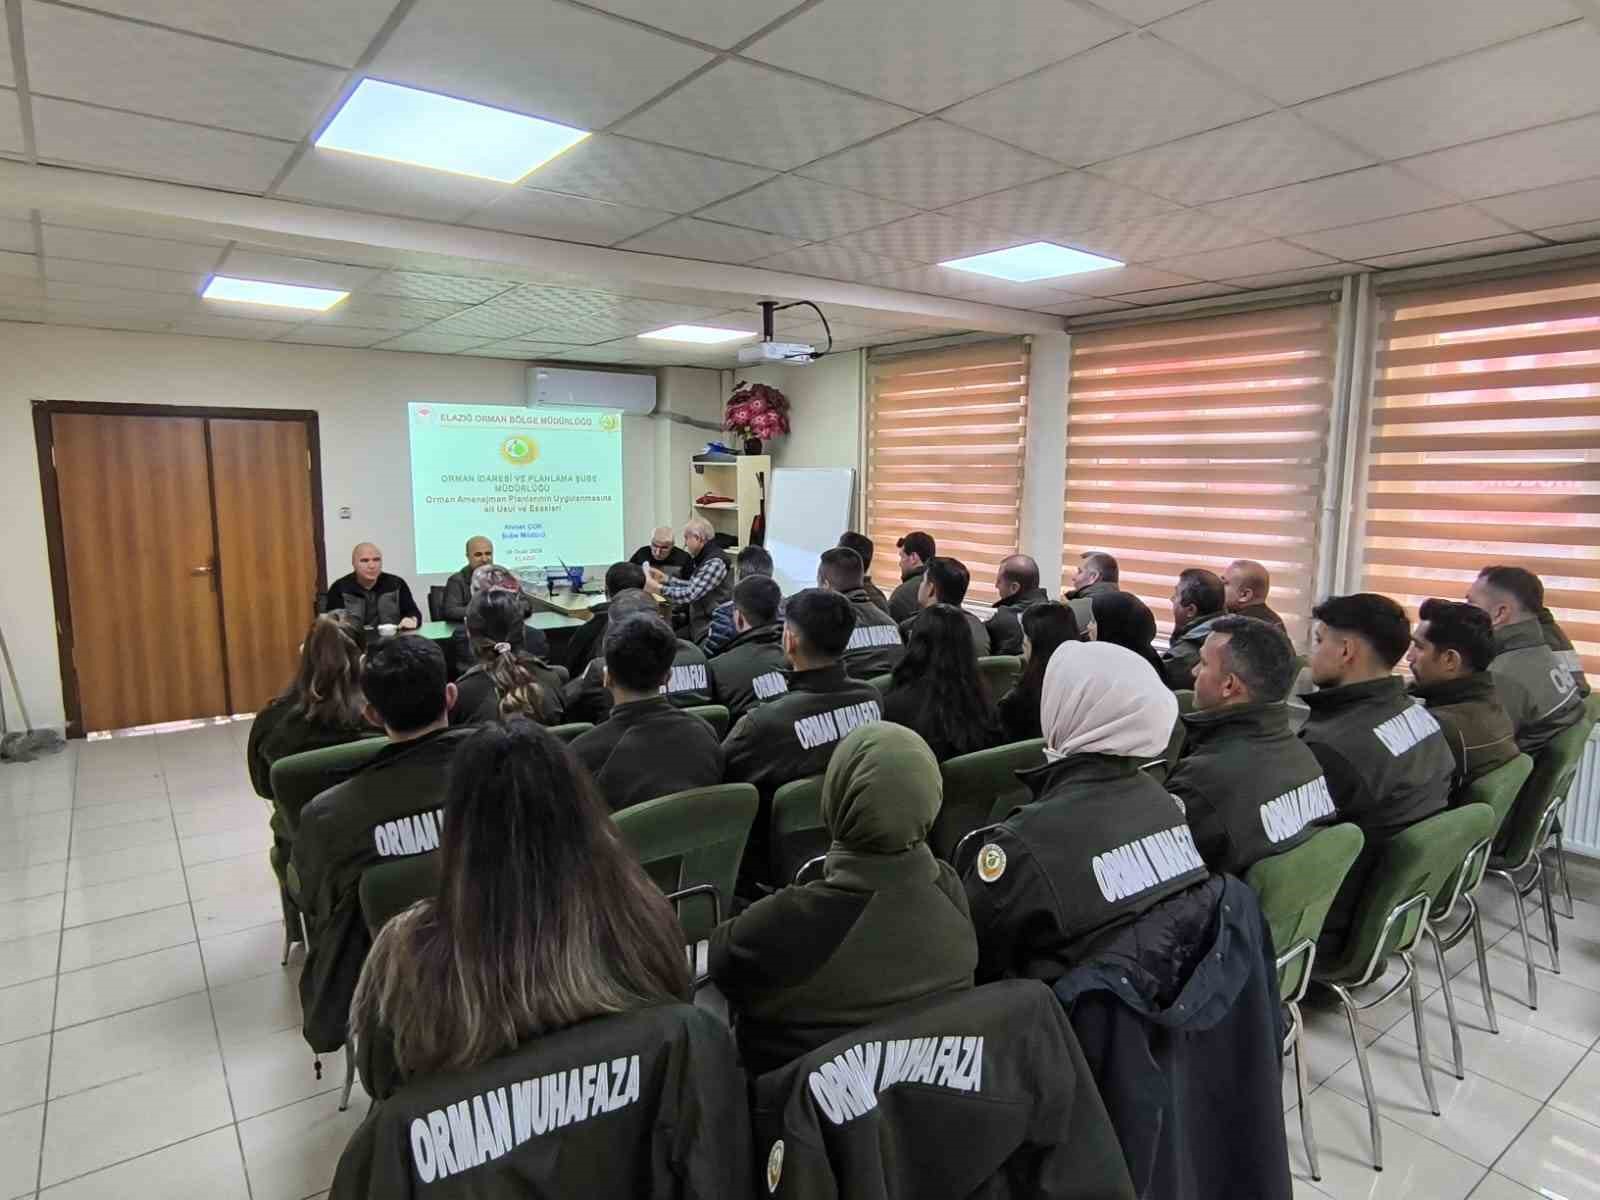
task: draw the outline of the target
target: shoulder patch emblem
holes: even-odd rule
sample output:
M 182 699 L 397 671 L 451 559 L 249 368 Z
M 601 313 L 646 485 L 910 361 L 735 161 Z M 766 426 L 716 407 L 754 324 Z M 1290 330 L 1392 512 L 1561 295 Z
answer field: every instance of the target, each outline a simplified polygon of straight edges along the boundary
M 784 1143 L 782 1139 L 778 1139 L 772 1145 L 767 1162 L 766 1171 L 766 1181 L 770 1193 L 775 1193 L 780 1183 L 784 1156 Z
M 986 883 L 994 883 L 1002 877 L 1006 869 L 1007 859 L 1005 852 L 997 843 L 987 843 L 980 849 L 977 859 L 977 869 L 980 879 Z

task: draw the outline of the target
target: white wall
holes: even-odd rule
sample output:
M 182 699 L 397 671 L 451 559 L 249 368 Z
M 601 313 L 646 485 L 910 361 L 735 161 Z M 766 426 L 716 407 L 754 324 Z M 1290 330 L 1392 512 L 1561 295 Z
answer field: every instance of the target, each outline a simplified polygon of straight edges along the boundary
M 849 467 L 855 469 L 858 507 L 863 483 L 864 455 L 861 437 L 863 396 L 862 383 L 863 351 L 832 353 L 812 365 L 747 369 L 731 374 L 730 379 L 764 383 L 779 388 L 789 400 L 792 433 L 766 445 L 775 467 Z
M 655 510 L 660 524 L 670 524 L 677 532 L 693 514 L 691 489 L 691 458 L 702 451 L 708 441 L 719 440 L 724 398 L 720 371 L 671 367 L 657 371 Z M 691 425 L 673 417 L 690 419 L 698 423 Z
M 387 569 L 408 579 L 419 595 L 444 577 L 415 574 L 405 405 L 418 401 L 514 405 L 524 403 L 524 364 L 502 360 L 256 343 L 221 339 L 127 333 L 0 322 L 0 511 L 6 515 L 0 530 L 0 618 L 34 723 L 60 727 L 64 720 L 41 496 L 30 404 L 34 400 L 309 409 L 319 414 L 325 536 L 330 580 L 347 571 L 350 546 L 371 539 L 384 549 Z M 672 463 L 660 519 L 681 522 L 688 508 L 688 441 L 712 435 L 663 420 L 631 417 L 624 419 L 625 535 L 628 550 L 645 542 L 658 517 L 657 444 Z M 715 417 L 721 399 L 718 372 L 672 368 L 661 373 L 660 390 L 678 412 Z M 341 505 L 353 509 L 350 521 L 336 516 Z M 7 712 L 15 719 L 14 697 L 7 695 Z

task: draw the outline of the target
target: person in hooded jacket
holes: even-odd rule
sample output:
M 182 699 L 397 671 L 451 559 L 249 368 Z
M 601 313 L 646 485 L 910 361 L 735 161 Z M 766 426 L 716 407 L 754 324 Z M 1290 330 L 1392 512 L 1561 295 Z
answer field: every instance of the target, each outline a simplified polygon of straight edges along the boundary
M 1165 676 L 1162 661 L 1152 644 L 1158 630 L 1154 616 L 1145 602 L 1131 592 L 1111 591 L 1093 596 L 1090 600 L 1093 629 L 1092 640 L 1121 646 L 1133 652 L 1143 660 L 1164 680 Z
M 1167 651 L 1161 657 L 1164 679 L 1174 691 L 1192 689 L 1200 649 L 1215 621 L 1226 614 L 1224 585 L 1216 573 L 1200 568 L 1190 568 L 1180 572 L 1171 597 L 1174 628 Z
M 1023 670 L 1017 681 L 1000 699 L 997 706 L 1007 741 L 1014 742 L 1043 737 L 1040 710 L 1045 675 L 1051 656 L 1062 643 L 1081 641 L 1081 632 L 1071 607 L 1064 603 L 1047 602 L 1028 609 L 1021 617 Z
M 1210 877 L 1179 806 L 1140 766 L 1165 754 L 1177 716 L 1177 701 L 1161 680 L 1145 669 L 1132 652 L 1109 644 L 1071 642 L 1056 649 L 1046 672 L 1042 704 L 1046 765 L 1019 774 L 1035 797 L 991 830 L 962 875 L 980 944 L 979 980 L 1018 975 L 1053 982 L 1084 957 L 1100 939 L 1166 898 Z
M 942 782 L 938 765 L 925 743 L 913 732 L 891 724 L 873 723 L 854 730 L 837 746 L 824 778 L 820 811 L 831 842 L 821 879 L 780 889 L 714 929 L 710 942 L 709 973 L 741 1016 L 737 1028 L 746 1070 L 755 1075 L 767 1072 L 911 1002 L 970 988 L 979 953 L 962 885 L 950 867 L 936 859 L 925 841 L 941 806 Z
M 1021 653 L 1023 642 L 1022 615 L 1032 607 L 1049 601 L 1049 596 L 1041 586 L 1038 564 L 1031 556 L 1016 554 L 1004 559 L 997 570 L 995 585 L 999 595 L 994 614 L 986 624 L 990 642 L 990 653 L 994 655 L 1017 655 Z
M 734 590 L 736 636 L 726 649 L 709 661 L 714 701 L 728 708 L 732 725 L 761 703 L 786 694 L 788 663 L 783 650 L 783 623 L 778 614 L 783 601 L 780 586 L 769 577 L 753 576 L 741 580 Z
M 841 595 L 850 602 L 855 613 L 855 626 L 843 658 L 847 673 L 856 679 L 868 679 L 891 672 L 905 653 L 902 629 L 873 602 L 863 586 L 865 575 L 860 557 L 851 549 L 835 546 L 820 555 L 816 586 Z

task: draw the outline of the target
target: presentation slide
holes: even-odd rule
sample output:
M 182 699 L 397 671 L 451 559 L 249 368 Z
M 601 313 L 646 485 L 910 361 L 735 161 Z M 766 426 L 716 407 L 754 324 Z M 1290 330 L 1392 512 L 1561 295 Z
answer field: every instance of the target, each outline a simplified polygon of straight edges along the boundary
M 416 562 L 419 574 L 449 573 L 463 567 L 465 540 L 481 534 L 493 540 L 496 561 L 523 574 L 566 563 L 574 566 L 614 562 L 623 557 L 622 414 L 600 409 L 521 408 L 504 406 L 413 403 L 408 406 Z

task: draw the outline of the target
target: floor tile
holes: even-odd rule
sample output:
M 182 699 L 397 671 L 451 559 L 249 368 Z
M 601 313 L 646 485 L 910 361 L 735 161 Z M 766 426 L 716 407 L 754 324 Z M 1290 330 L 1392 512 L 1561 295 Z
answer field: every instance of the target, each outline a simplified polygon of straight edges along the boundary
M 66 892 L 65 925 L 69 928 L 179 904 L 189 900 L 183 872 L 179 869 Z
M 0 1114 L 44 1102 L 50 1048 L 50 1037 L 44 1035 L 0 1046 Z
M 111 1165 L 232 1123 L 232 1117 L 220 1056 L 213 1052 L 50 1101 L 43 1155 L 41 1183 L 46 1186 Z
M 76 810 L 73 816 L 72 827 L 75 835 L 80 835 L 85 831 L 154 820 L 170 820 L 171 812 L 165 795 L 128 800 Z
M 0 1045 L 49 1032 L 53 1008 L 56 982 L 53 976 L 0 990 Z
M 209 833 L 179 839 L 179 846 L 184 862 L 189 865 L 242 856 L 254 851 L 261 852 L 263 863 L 274 838 L 264 816 L 257 825 L 218 833 Z
M 201 947 L 210 987 L 215 989 L 255 977 L 280 972 L 285 969 L 281 964 L 283 930 L 281 916 L 271 922 L 229 934 L 201 939 Z M 297 946 L 292 961 L 298 961 L 303 953 Z
M 291 964 L 291 969 L 211 990 L 218 1031 L 225 1047 L 234 1046 L 284 1029 L 301 1027 L 302 1014 L 298 990 L 299 971 Z M 309 1062 L 310 1052 L 308 1048 L 305 1053 Z
M 158 844 L 175 838 L 171 816 L 161 817 L 82 831 L 73 836 L 72 852 L 75 857 L 102 854 L 139 845 Z
M 69 838 L 66 834 L 55 837 L 28 842 L 6 843 L 0 844 L 0 870 L 16 870 L 32 865 L 63 861 L 68 857 Z
M 1515 957 L 1497 947 L 1488 953 L 1489 970 L 1497 1011 L 1514 1019 L 1587 1046 L 1593 1045 L 1600 1036 L 1600 992 L 1580 987 L 1543 969 L 1539 970 L 1539 1009 L 1528 1009 L 1526 972 L 1520 953 Z M 1478 990 L 1478 972 L 1475 964 L 1454 978 L 1458 995 L 1469 995 Z
M 185 903 L 68 929 L 63 932 L 61 940 L 61 971 L 71 971 L 144 954 L 194 941 L 196 936 L 190 906 Z
M 0 941 L 33 936 L 59 928 L 63 901 L 61 892 L 38 897 L 0 903 Z
M 63 891 L 65 887 L 66 865 L 63 861 L 26 867 L 17 870 L 0 872 L 0 903 L 40 897 Z
M 30 815 L 72 809 L 72 790 L 68 787 L 45 792 L 11 793 L 0 793 L 0 818 Z
M 194 837 L 205 834 L 216 834 L 267 825 L 269 814 L 259 800 L 247 804 L 232 804 L 216 807 L 205 807 L 172 814 L 180 838 Z
M 1584 1055 L 1583 1047 L 1524 1023 L 1520 1018 L 1527 1011 L 1507 1013 L 1503 1004 L 1497 1002 L 1498 1035 L 1489 1033 L 1487 1015 L 1477 1004 L 1461 998 L 1460 980 L 1454 981 L 1465 1068 L 1540 1101 L 1545 1101 Z M 1425 1008 L 1430 1049 L 1434 1063 L 1443 1070 L 1453 1070 L 1451 1043 L 1442 994 L 1430 998 Z M 1403 1021 L 1389 1034 L 1414 1046 L 1414 1029 Z M 1474 1001 L 1480 996 L 1474 988 L 1470 994 Z
M 159 1197 L 163 1200 L 247 1200 L 248 1192 L 237 1136 L 232 1125 L 44 1190 L 40 1195 L 48 1200 L 130 1200 L 145 1197 Z
M 239 857 L 191 865 L 186 868 L 190 899 L 196 901 L 221 896 L 260 891 L 264 889 L 276 890 L 277 884 L 266 857 L 257 851 Z
M 170 840 L 164 842 L 142 845 L 95 855 L 74 855 L 67 867 L 67 888 L 78 889 L 178 869 L 183 865 L 176 841 Z
M 355 1101 L 344 1114 L 337 1111 L 338 1094 L 334 1091 L 240 1123 L 239 1129 L 254 1200 L 299 1200 L 330 1184 L 340 1153 L 365 1114 L 366 1104 Z
M 1600 1128 L 1557 1109 L 1547 1107 L 1530 1123 L 1496 1165 L 1496 1171 L 1548 1197 L 1589 1200 L 1600 1193 L 1600 1174 L 1596 1168 L 1596 1159 L 1600 1154 Z
M 1480 1166 L 1391 1120 L 1383 1119 L 1384 1171 L 1374 1172 L 1366 1107 L 1328 1088 L 1320 1088 L 1313 1099 L 1322 1180 L 1313 1186 L 1333 1197 L 1378 1200 L 1463 1200 L 1486 1171 Z M 1297 1118 L 1292 1114 L 1286 1117 L 1292 1171 L 1298 1181 L 1310 1179 L 1303 1146 L 1300 1141 Z
M 205 982 L 198 945 L 189 943 L 60 975 L 54 1024 L 57 1030 L 205 990 Z
M 1339 1010 L 1303 1010 L 1308 1073 L 1313 1086 L 1322 1083 L 1346 1063 L 1354 1060 L 1355 1052 L 1346 1020 Z M 1382 1034 L 1369 1026 L 1357 1024 L 1364 1045 L 1370 1046 Z
M 111 1081 L 153 1071 L 189 1057 L 216 1053 L 215 1032 L 208 996 L 195 994 L 65 1029 L 55 1033 L 50 1086 L 50 1098 L 54 1099 Z
M 298 1025 L 258 1038 L 224 1044 L 224 1054 L 235 1110 L 241 1120 L 342 1087 L 344 1071 L 343 1054 L 325 1056 L 323 1076 L 319 1081 L 313 1067 L 313 1057 Z M 364 1095 L 358 1082 L 354 1091 L 355 1098 L 365 1107 Z
M 1491 1172 L 1478 1186 L 1472 1194 L 1471 1200 L 1540 1200 L 1540 1194 L 1532 1191 L 1496 1172 Z
M 1553 1106 L 1567 1113 L 1600 1127 L 1600 1052 L 1591 1052 L 1561 1085 L 1551 1100 Z
M 281 926 L 282 906 L 276 883 L 267 869 L 265 881 L 257 884 L 255 890 L 234 895 L 216 896 L 196 901 L 193 906 L 196 923 L 202 938 L 212 938 L 274 922 Z
M 55 810 L 41 813 L 35 813 L 8 819 L 0 819 L 0 836 L 9 843 L 48 840 L 64 836 L 71 830 L 72 814 L 69 810 Z
M 44 1107 L 40 1105 L 0 1116 L 0 1199 L 32 1195 L 37 1178 Z
M 60 933 L 52 932 L 27 938 L 0 941 L 0 989 L 52 975 L 56 969 L 60 939 Z

